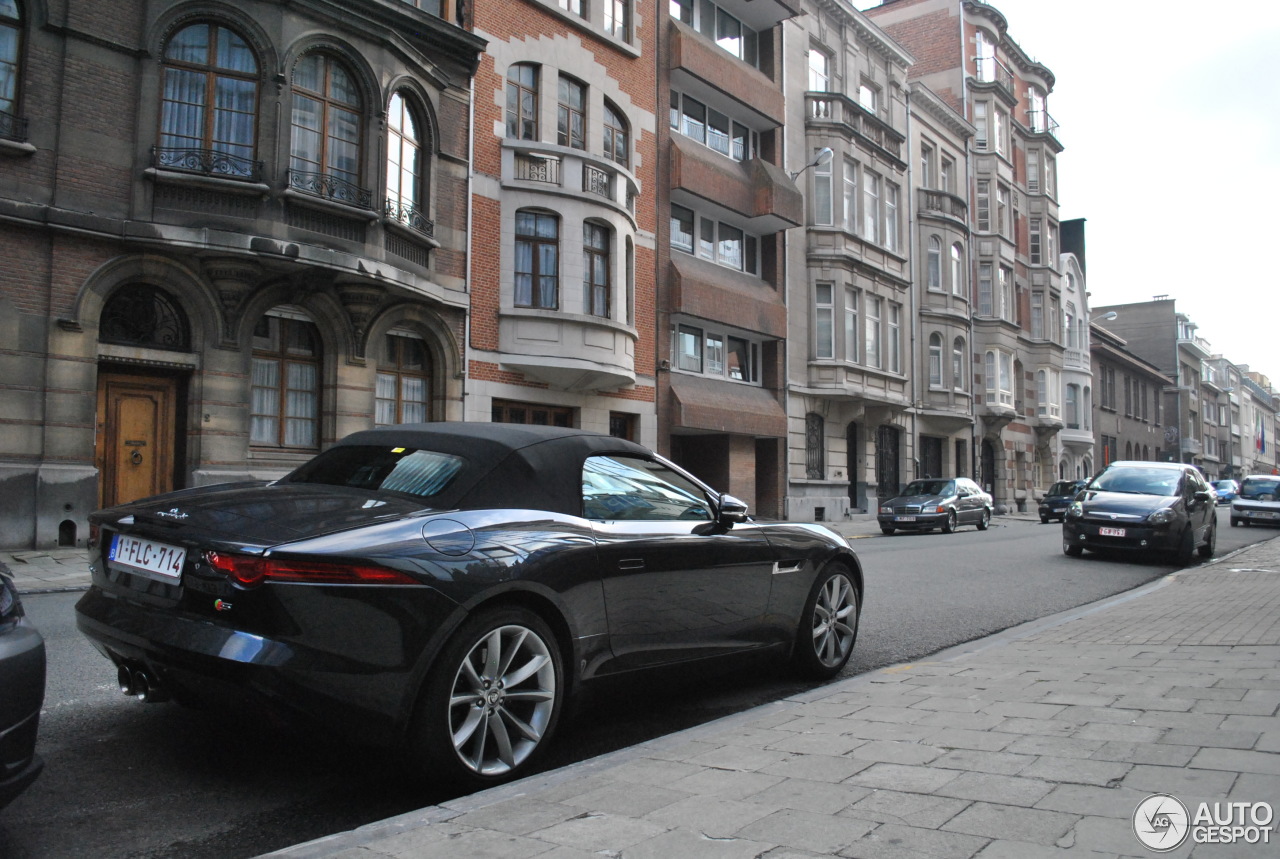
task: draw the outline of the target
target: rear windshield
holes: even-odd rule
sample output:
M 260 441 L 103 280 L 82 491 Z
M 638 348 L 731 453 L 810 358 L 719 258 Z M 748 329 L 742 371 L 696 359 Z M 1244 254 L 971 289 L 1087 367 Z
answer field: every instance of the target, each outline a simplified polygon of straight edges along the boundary
M 330 485 L 402 493 L 424 498 L 435 496 L 447 489 L 462 468 L 464 461 L 461 457 L 428 450 L 400 447 L 348 445 L 330 448 L 284 478 L 282 482 Z
M 1079 485 L 1074 482 L 1069 482 L 1061 481 L 1052 485 L 1046 494 L 1056 496 L 1072 495 L 1076 493 Z
M 1247 478 L 1240 484 L 1239 497 L 1246 499 L 1261 501 L 1276 501 L 1280 492 L 1280 478 L 1270 477 L 1262 477 L 1258 478 Z

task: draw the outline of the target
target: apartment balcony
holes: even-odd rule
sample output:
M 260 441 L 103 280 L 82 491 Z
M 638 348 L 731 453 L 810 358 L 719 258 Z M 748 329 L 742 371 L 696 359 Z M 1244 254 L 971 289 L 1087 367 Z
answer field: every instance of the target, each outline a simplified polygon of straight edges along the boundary
M 1016 95 L 1013 72 L 1004 62 L 995 57 L 974 57 L 975 73 L 970 80 L 983 84 L 993 84 L 999 87 L 1010 100 L 1016 99 Z
M 785 99 L 780 86 L 760 70 L 728 53 L 697 31 L 674 18 L 669 18 L 671 86 L 721 109 L 723 105 L 716 104 L 716 99 L 727 96 L 737 104 L 754 112 L 762 121 L 774 127 L 782 126 L 785 116 Z
M 906 169 L 906 164 L 902 160 L 905 135 L 848 97 L 837 93 L 811 92 L 805 94 L 806 114 L 805 126 L 807 130 L 818 132 L 835 132 L 852 141 L 857 140 L 878 152 L 900 169 Z
M 962 226 L 967 226 L 967 203 L 964 198 L 945 191 L 928 189 L 918 189 L 918 210 L 921 215 L 930 215 L 942 217 L 956 222 Z
M 26 143 L 28 135 L 28 122 L 27 118 L 0 111 L 0 140 L 16 143 Z
M 1063 353 L 1063 369 L 1091 372 L 1091 361 L 1089 351 L 1071 348 L 1066 348 Z
M 171 170 L 189 174 L 250 182 L 262 182 L 263 161 L 220 151 L 200 148 L 180 147 L 157 147 L 152 147 L 152 166 L 158 170 Z
M 1180 451 L 1184 454 L 1202 455 L 1203 447 L 1201 440 L 1190 438 L 1183 438 L 1181 442 Z
M 503 143 L 503 185 L 508 187 L 539 191 L 558 196 L 572 196 L 580 202 L 592 203 L 625 213 L 634 221 L 635 201 L 640 189 L 634 176 L 614 161 L 587 151 L 540 142 L 507 139 Z
M 680 189 L 747 219 L 742 225 L 751 233 L 765 235 L 800 225 L 804 222 L 804 206 L 803 195 L 782 168 L 758 158 L 738 163 L 680 135 L 673 135 L 670 140 L 671 167 L 670 180 L 672 189 Z
M 1028 115 L 1029 124 L 1028 129 L 1032 134 L 1047 135 L 1061 148 L 1062 144 L 1059 134 L 1059 124 L 1047 111 L 1042 110 L 1038 111 L 1030 111 Z

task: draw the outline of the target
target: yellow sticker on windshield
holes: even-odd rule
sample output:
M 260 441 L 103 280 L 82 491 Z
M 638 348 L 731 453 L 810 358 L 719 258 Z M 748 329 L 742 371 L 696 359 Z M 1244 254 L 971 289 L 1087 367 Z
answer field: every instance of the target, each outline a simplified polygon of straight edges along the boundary
M 402 447 L 396 447 L 398 448 L 393 448 L 391 452 L 394 453 L 401 453 L 405 452 L 406 449 Z

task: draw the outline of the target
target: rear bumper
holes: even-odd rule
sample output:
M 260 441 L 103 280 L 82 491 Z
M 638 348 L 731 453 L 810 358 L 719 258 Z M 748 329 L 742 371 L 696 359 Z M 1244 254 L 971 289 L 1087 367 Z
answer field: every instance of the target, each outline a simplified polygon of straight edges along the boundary
M 39 720 L 45 689 L 45 649 L 43 640 L 37 630 L 25 620 L 0 638 L 0 809 L 6 805 L 36 779 L 43 767 L 43 761 L 35 752 Z
M 76 604 L 76 626 L 112 663 L 143 669 L 172 696 L 257 711 L 288 722 L 310 723 L 370 745 L 389 746 L 401 740 L 428 665 L 426 655 L 438 649 L 437 633 L 443 635 L 453 604 L 427 587 L 394 598 L 401 611 L 352 602 L 346 630 L 334 625 L 343 619 L 320 615 L 320 602 L 310 612 L 297 605 L 300 594 L 289 594 L 294 613 L 277 624 L 290 632 L 276 635 L 254 634 L 169 608 L 149 606 L 102 592 L 95 586 Z

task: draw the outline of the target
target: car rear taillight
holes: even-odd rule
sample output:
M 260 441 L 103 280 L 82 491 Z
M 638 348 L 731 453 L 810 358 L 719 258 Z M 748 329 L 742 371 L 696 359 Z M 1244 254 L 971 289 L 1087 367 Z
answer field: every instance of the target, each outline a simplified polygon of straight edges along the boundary
M 212 567 L 242 586 L 252 587 L 267 581 L 318 584 L 365 584 L 406 585 L 419 584 L 416 580 L 404 573 L 377 565 L 303 560 L 284 560 L 210 551 L 205 554 L 206 560 Z

